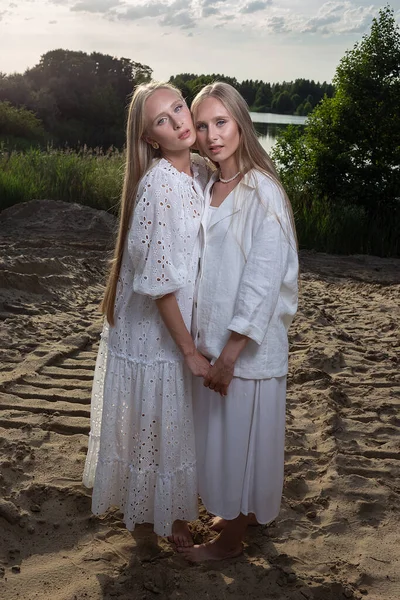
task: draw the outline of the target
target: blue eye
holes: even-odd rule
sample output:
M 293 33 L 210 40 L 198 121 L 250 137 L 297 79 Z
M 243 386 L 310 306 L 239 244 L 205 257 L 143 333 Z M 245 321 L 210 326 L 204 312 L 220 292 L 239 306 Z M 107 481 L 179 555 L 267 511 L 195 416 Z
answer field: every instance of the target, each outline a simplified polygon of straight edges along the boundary
M 164 118 L 159 119 L 157 123 L 157 125 L 161 125 L 165 120 L 166 122 L 166 117 L 162 117 Z
M 206 125 L 204 123 L 200 123 L 196 125 L 196 129 L 199 131 L 205 130 L 206 129 Z
M 180 111 L 183 107 L 182 103 L 181 105 L 176 106 L 175 108 L 175 112 L 180 112 Z
M 216 126 L 223 126 L 226 122 L 226 120 L 220 119 L 222 120 L 218 120 L 216 124 L 218 125 Z

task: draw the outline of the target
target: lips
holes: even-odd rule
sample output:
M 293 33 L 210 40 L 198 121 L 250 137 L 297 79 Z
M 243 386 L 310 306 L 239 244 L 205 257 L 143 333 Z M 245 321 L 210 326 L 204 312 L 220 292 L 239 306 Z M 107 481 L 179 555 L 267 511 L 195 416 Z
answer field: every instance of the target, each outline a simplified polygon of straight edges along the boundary
M 210 146 L 209 149 L 213 154 L 217 153 L 224 148 L 222 147 L 224 146 L 216 145 L 214 146 Z
M 183 139 L 187 139 L 190 135 L 190 129 L 187 129 L 178 136 L 178 139 L 183 140 Z

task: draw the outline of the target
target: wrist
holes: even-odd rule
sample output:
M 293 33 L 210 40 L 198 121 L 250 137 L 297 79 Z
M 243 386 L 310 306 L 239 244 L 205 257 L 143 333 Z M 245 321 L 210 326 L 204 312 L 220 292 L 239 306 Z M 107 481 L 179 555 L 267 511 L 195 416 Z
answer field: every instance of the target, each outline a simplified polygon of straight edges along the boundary
M 225 346 L 225 348 L 223 349 L 219 358 L 226 367 L 234 367 L 235 364 L 239 356 L 239 354 L 234 348 Z
M 180 350 L 183 356 L 186 358 L 190 357 L 195 355 L 196 351 L 196 347 L 193 341 L 190 343 L 186 343 L 181 345 Z
M 221 353 L 221 357 L 224 362 L 227 366 L 234 366 L 242 351 L 246 346 L 249 340 L 246 336 L 232 332 L 231 336 Z

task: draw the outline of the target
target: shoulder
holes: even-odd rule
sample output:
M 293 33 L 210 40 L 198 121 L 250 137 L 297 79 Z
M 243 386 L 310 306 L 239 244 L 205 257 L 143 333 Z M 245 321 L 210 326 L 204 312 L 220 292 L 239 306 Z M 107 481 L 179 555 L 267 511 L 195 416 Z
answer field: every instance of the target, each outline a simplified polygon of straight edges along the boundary
M 277 194 L 283 197 L 284 195 L 283 188 L 279 181 L 275 180 L 273 176 L 255 169 L 251 169 L 250 176 L 254 183 L 255 188 L 260 191 L 267 194 Z
M 209 159 L 198 154 L 192 152 L 190 156 L 191 156 L 191 160 L 192 164 L 193 165 L 199 169 L 214 170 L 215 170 L 215 168 Z
M 286 206 L 287 202 L 282 184 L 271 176 L 266 173 L 253 169 L 245 176 L 249 178 L 249 182 L 261 204 L 268 210 L 279 214 L 286 210 Z
M 161 191 L 165 186 L 172 188 L 176 186 L 180 180 L 180 174 L 169 162 L 164 159 L 160 159 L 153 162 L 153 163 L 139 182 L 138 191 L 138 196 L 142 196 L 144 192 L 148 191 L 149 192 Z
M 200 178 L 200 181 L 203 187 L 207 184 L 212 174 L 215 170 L 215 166 L 207 158 L 203 157 L 196 153 L 191 153 L 191 162 L 194 176 Z

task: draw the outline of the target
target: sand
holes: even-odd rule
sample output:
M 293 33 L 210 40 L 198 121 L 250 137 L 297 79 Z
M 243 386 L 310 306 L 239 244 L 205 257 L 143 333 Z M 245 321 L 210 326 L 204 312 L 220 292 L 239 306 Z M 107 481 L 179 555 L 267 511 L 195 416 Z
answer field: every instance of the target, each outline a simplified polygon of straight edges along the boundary
M 343 257 L 301 252 L 302 285 L 300 307 L 290 332 L 291 350 L 287 416 L 286 477 L 280 518 L 268 526 L 250 529 L 243 556 L 231 561 L 191 566 L 147 526 L 138 527 L 133 534 L 124 528 L 119 511 L 113 510 L 100 518 L 90 515 L 91 494 L 81 483 L 89 428 L 90 390 L 101 322 L 98 309 L 114 225 L 114 217 L 86 207 L 50 201 L 34 201 L 8 209 L 0 215 L 1 270 L 0 277 L 1 351 L 0 393 L 0 598 L 10 600 L 186 599 L 190 600 L 237 599 L 339 600 L 349 598 L 376 600 L 400 599 L 399 566 L 400 545 L 399 510 L 399 306 L 400 261 L 361 256 Z M 200 518 L 193 526 L 196 541 L 211 539 L 203 507 Z

